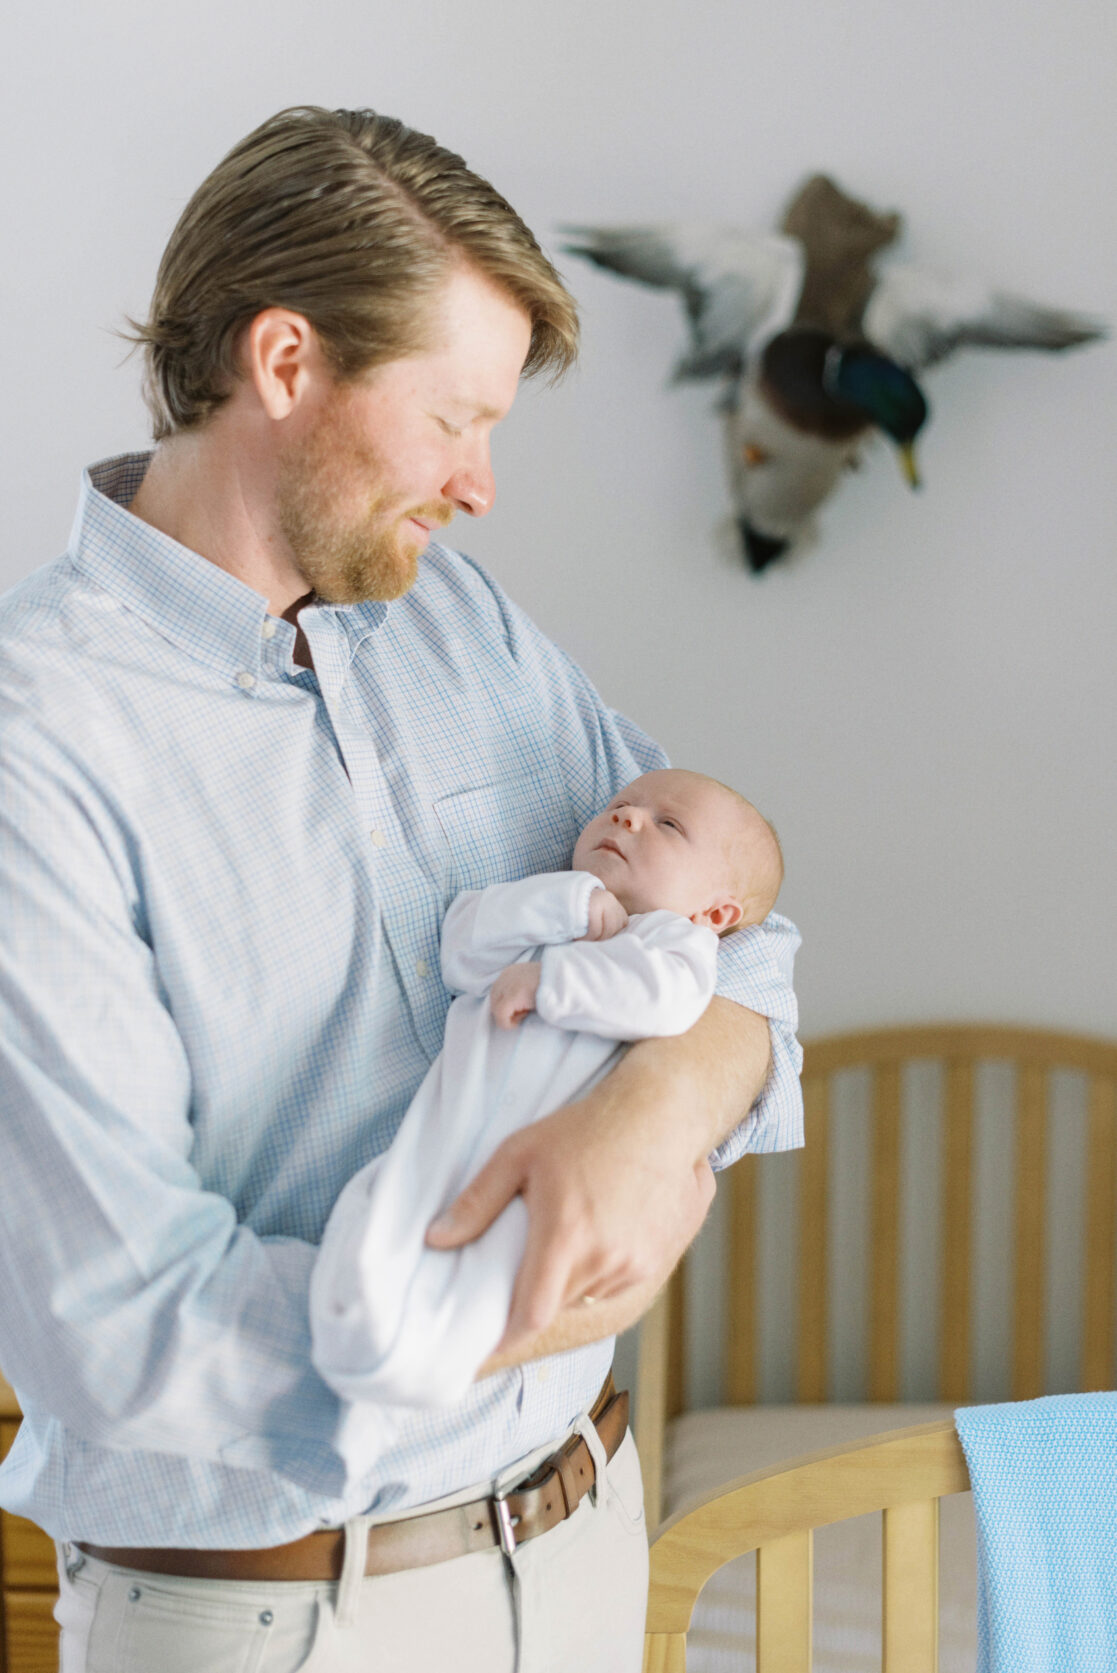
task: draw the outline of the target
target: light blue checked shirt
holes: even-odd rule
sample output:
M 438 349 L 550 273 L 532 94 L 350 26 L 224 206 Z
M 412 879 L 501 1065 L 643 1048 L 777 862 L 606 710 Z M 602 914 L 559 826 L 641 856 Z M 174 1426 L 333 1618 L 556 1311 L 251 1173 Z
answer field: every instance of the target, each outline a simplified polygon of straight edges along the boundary
M 294 628 L 268 615 L 262 596 L 127 513 L 148 455 L 102 462 L 85 477 L 69 552 L 0 599 L 0 1106 L 3 1116 L 0 1162 L 0 1359 L 27 1416 L 0 1476 L 0 1503 L 59 1536 L 120 1545 L 268 1546 L 365 1510 L 408 1507 L 480 1479 L 563 1432 L 599 1389 L 612 1355 L 609 1341 L 484 1380 L 458 1409 L 414 1415 L 382 1456 L 347 1452 L 338 1401 L 310 1368 L 306 1290 L 323 1224 L 345 1181 L 389 1143 L 441 1041 L 449 997 L 439 980 L 439 923 L 457 891 L 567 865 L 576 831 L 624 782 L 664 760 L 648 739 L 604 707 L 586 679 L 469 560 L 433 544 L 412 590 L 398 603 L 302 609 L 316 672 L 293 664 Z M 765 1095 L 717 1159 L 802 1142 L 790 970 L 798 934 L 777 916 L 723 945 L 720 991 L 770 1017 L 774 1065 Z

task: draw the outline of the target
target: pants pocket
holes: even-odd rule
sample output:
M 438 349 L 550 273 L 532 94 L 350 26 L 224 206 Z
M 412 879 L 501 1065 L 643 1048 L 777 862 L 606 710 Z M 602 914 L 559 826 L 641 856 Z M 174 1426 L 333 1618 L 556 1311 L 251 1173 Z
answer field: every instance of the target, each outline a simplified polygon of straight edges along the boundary
M 65 1545 L 58 1545 L 59 1592 L 53 1608 L 54 1617 L 60 1628 L 60 1673 L 85 1673 L 88 1660 L 88 1648 L 99 1596 L 100 1585 L 81 1572 L 85 1566 L 79 1555 Z
M 271 1587 L 251 1588 L 219 1582 L 182 1581 L 112 1569 L 102 1586 L 90 1635 L 87 1666 L 73 1673 L 201 1673 L 294 1673 L 304 1665 L 315 1639 L 318 1608 L 314 1593 L 300 1600 L 288 1594 L 282 1600 Z

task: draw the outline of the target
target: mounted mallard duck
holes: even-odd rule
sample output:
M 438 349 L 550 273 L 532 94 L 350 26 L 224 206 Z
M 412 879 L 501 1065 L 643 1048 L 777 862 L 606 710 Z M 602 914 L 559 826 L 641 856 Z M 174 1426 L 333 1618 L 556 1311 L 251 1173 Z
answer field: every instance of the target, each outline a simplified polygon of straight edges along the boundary
M 779 233 L 754 235 L 723 227 L 671 224 L 658 227 L 570 227 L 567 251 L 650 286 L 678 290 L 686 308 L 692 343 L 674 368 L 675 381 L 722 378 L 729 472 L 744 556 L 757 573 L 790 550 L 846 469 L 857 465 L 866 438 L 879 429 L 896 444 L 909 485 L 919 486 L 914 443 L 929 414 L 928 403 L 914 375 L 964 346 L 1064 349 L 1106 336 L 1103 323 L 1080 314 L 1048 308 L 973 282 L 948 280 L 906 265 L 890 264 L 878 275 L 875 258 L 897 240 L 902 224 L 898 213 L 878 214 L 820 174 L 808 180 L 788 207 Z

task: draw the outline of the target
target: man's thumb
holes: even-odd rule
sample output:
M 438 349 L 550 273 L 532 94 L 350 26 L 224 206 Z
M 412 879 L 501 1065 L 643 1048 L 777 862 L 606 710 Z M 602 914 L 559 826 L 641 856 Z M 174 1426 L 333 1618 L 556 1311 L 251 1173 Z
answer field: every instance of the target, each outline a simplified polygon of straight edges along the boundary
M 430 1247 L 449 1249 L 471 1242 L 481 1235 L 516 1194 L 520 1184 L 506 1158 L 499 1149 L 481 1171 L 428 1227 L 426 1241 Z

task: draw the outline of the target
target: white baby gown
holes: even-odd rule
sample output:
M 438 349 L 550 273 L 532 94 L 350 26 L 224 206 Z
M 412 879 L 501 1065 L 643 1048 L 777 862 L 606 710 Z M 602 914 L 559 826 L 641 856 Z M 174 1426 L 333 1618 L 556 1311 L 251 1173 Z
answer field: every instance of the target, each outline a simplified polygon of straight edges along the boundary
M 326 1225 L 310 1288 L 312 1357 L 319 1374 L 344 1400 L 380 1407 L 378 1421 L 365 1406 L 366 1432 L 387 1435 L 396 1427 L 385 1407 L 446 1407 L 462 1398 L 503 1334 L 527 1232 L 527 1210 L 516 1197 L 478 1240 L 454 1251 L 434 1251 L 423 1242 L 428 1226 L 478 1172 L 506 1137 L 582 1095 L 608 1071 L 625 1041 L 683 1033 L 700 1018 L 714 992 L 718 943 L 715 933 L 667 910 L 632 916 L 625 930 L 606 941 L 585 942 L 590 896 L 602 884 L 588 872 L 540 875 L 458 895 L 444 919 L 441 948 L 442 978 L 456 997 L 448 1013 L 443 1048 L 426 1075 L 390 1148 L 358 1172 L 342 1191 Z M 535 1009 L 515 1029 L 501 1029 L 491 1018 L 488 994 L 495 977 L 511 963 L 529 960 L 542 962 Z

